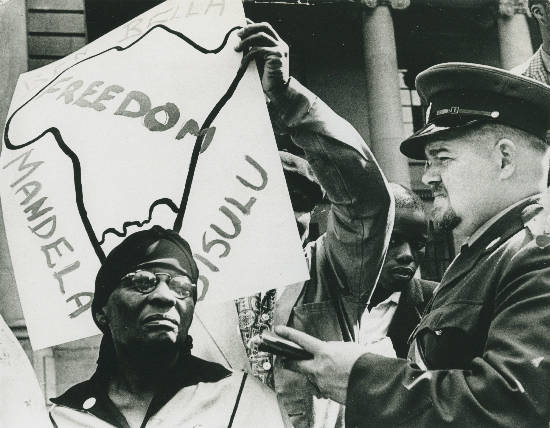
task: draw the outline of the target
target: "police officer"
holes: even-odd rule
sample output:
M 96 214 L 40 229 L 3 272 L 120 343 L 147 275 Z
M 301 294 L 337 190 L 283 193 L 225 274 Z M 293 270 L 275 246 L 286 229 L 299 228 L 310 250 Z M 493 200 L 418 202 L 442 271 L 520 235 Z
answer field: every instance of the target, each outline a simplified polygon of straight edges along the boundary
M 550 403 L 550 248 L 544 204 L 550 152 L 543 137 L 550 126 L 550 88 L 536 81 L 491 67 L 462 63 L 448 63 L 434 66 L 418 75 L 416 86 L 424 102 L 430 105 L 426 126 L 401 144 L 401 151 L 410 158 L 427 160 L 423 181 L 432 188 L 434 197 L 433 221 L 436 227 L 453 231 L 466 243 L 445 274 L 419 325 L 414 331 L 407 359 L 389 358 L 365 353 L 353 343 L 323 342 L 286 327 L 276 328 L 279 334 L 298 343 L 314 354 L 314 359 L 288 364 L 314 381 L 322 394 L 346 405 L 346 426 L 485 427 L 548 427 Z

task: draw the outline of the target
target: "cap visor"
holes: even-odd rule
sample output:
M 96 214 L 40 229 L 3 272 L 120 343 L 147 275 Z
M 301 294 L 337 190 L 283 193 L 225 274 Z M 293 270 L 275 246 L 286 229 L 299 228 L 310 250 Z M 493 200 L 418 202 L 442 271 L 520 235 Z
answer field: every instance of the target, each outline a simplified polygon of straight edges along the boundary
M 412 159 L 421 160 L 426 160 L 424 149 L 427 142 L 432 139 L 433 136 L 442 132 L 447 131 L 453 127 L 446 126 L 439 126 L 433 123 L 428 123 L 423 127 L 401 143 L 400 150 L 404 155 Z
M 428 141 L 433 141 L 436 135 L 441 134 L 446 134 L 450 131 L 460 131 L 469 129 L 473 126 L 489 122 L 487 118 L 483 116 L 471 115 L 450 115 L 448 116 L 441 116 L 435 119 L 416 132 L 411 136 L 401 143 L 400 149 L 403 154 L 410 158 L 418 160 L 426 160 L 424 148 Z

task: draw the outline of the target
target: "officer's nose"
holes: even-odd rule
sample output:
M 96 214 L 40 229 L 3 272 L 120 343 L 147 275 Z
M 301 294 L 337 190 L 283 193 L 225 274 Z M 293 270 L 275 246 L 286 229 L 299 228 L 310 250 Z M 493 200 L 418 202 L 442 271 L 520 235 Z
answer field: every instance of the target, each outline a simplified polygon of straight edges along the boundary
M 430 186 L 441 181 L 440 173 L 438 168 L 426 161 L 425 165 L 424 172 L 422 176 L 422 182 L 426 185 Z

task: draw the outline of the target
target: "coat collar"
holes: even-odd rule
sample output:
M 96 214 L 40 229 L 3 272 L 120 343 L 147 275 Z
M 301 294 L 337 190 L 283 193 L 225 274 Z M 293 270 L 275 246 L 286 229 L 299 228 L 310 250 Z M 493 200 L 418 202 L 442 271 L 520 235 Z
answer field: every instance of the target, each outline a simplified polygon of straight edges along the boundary
M 471 270 L 479 258 L 498 247 L 524 228 L 527 223 L 543 209 L 542 199 L 542 195 L 536 195 L 527 199 L 522 203 L 518 205 L 501 217 L 493 224 L 473 243 L 471 247 L 464 248 L 455 259 L 445 273 L 442 279 L 440 289 L 455 282 Z
M 408 339 L 411 333 L 419 322 L 422 316 L 423 311 L 431 297 L 434 289 L 438 283 L 435 282 L 413 278 L 404 289 L 389 327 L 387 335 L 391 338 L 398 357 L 405 358 L 408 350 Z
M 494 216 L 478 228 L 466 241 L 465 245 L 469 246 L 471 247 L 486 231 L 502 217 L 504 217 L 508 212 L 512 211 L 519 206 L 523 206 L 525 202 L 529 201 L 533 196 L 529 196 L 520 200 L 501 211 Z
M 115 426 L 128 427 L 126 420 L 107 395 L 107 384 L 109 377 L 108 372 L 99 368 L 90 379 L 72 387 L 59 397 L 50 399 L 53 404 L 69 407 L 80 411 L 84 410 Z M 182 388 L 202 382 L 213 383 L 231 375 L 230 371 L 218 364 L 203 360 L 192 355 L 188 355 L 181 359 L 175 369 L 166 378 L 166 387 L 154 397 L 148 409 L 144 423 L 164 406 Z
M 408 285 L 403 290 L 394 316 L 391 323 L 390 328 L 397 327 L 401 324 L 401 318 L 406 317 L 412 317 L 419 320 L 422 315 L 423 309 L 431 296 L 431 292 L 426 296 L 423 289 L 423 284 L 430 284 L 430 288 L 432 291 L 437 283 L 429 281 L 412 278 Z

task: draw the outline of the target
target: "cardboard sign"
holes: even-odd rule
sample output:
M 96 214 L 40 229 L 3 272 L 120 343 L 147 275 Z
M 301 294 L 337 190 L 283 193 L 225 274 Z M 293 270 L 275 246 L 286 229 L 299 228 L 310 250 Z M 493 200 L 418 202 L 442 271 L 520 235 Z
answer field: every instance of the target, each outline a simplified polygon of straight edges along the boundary
M 0 373 L 0 382 L 3 391 L 0 395 L 0 427 L 35 427 L 40 428 L 51 427 L 42 392 L 35 374 L 27 356 L 16 338 L 1 316 L 0 317 Z
M 108 252 L 128 234 L 156 224 L 179 231 L 190 243 L 200 269 L 199 292 L 200 300 L 219 301 L 304 280 L 308 275 L 263 95 L 255 65 L 241 66 L 242 55 L 234 51 L 244 18 L 241 2 L 167 1 L 65 59 L 20 77 L 6 124 L 0 161 L 2 201 L 10 252 L 30 337 L 34 350 L 97 333 L 89 312 L 97 270 Z

